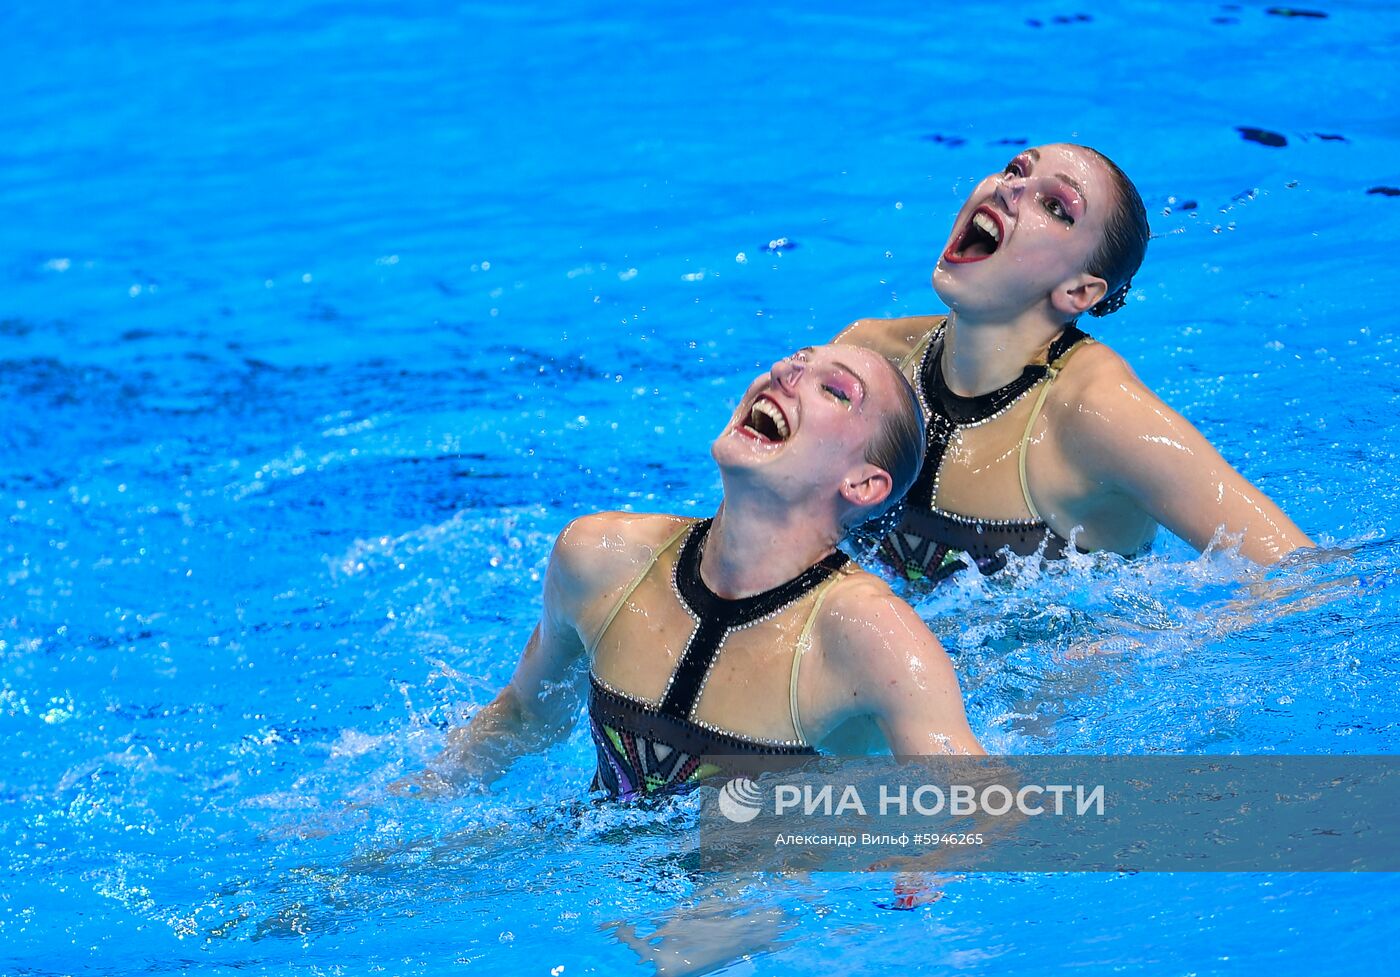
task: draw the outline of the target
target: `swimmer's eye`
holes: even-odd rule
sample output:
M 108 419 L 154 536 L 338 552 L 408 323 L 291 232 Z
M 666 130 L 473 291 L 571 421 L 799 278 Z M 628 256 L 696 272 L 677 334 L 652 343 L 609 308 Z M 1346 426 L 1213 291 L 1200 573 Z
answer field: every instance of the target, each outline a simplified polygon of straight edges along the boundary
M 1045 209 L 1054 217 L 1071 226 L 1075 223 L 1073 216 L 1069 213 L 1068 209 L 1064 202 L 1055 197 L 1046 197 L 1044 203 Z
M 823 389 L 844 405 L 849 407 L 851 403 L 851 397 L 844 391 L 837 387 L 828 384 L 824 384 Z
M 1010 161 L 1003 171 L 1003 175 L 1021 177 L 1027 177 L 1029 173 L 1028 161 L 1026 155 L 1019 155 Z

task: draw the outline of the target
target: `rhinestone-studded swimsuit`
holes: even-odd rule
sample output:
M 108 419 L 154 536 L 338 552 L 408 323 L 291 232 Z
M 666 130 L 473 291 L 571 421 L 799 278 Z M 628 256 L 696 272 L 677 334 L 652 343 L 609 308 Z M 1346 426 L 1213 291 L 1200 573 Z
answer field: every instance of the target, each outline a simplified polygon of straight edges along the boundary
M 643 581 L 655 574 L 657 562 L 682 534 L 686 537 L 671 573 L 671 593 L 695 624 L 659 701 L 653 703 L 610 686 L 591 668 L 589 706 L 590 724 L 599 762 L 593 786 L 623 800 L 673 790 L 722 773 L 730 777 L 743 770 L 744 758 L 801 757 L 817 753 L 805 742 L 796 710 L 796 679 L 801 656 L 828 583 L 849 569 L 846 555 L 835 552 L 790 581 L 756 595 L 735 600 L 719 597 L 704 583 L 699 570 L 701 550 L 712 520 L 694 522 L 664 544 L 616 605 L 593 646 L 596 650 L 620 609 Z M 698 719 L 694 712 L 715 662 L 732 634 L 759 625 L 788 610 L 801 615 L 801 603 L 810 603 L 793 654 L 789 693 L 795 739 L 767 740 L 746 736 Z
M 1037 514 L 1025 481 L 1025 455 L 1031 427 L 1052 381 L 1076 347 L 1094 340 L 1072 325 L 1051 343 L 1045 364 L 1027 364 L 1020 376 L 1001 388 L 976 397 L 962 397 L 948 388 L 941 370 L 945 321 L 922 346 L 914 385 L 928 421 L 926 455 L 923 467 L 907 495 L 901 523 L 881 541 L 880 556 L 908 579 L 937 583 L 967 566 L 969 561 L 987 575 L 1005 567 L 1004 549 L 1023 557 L 1040 552 L 1050 560 L 1064 557 L 1069 542 L 1054 532 Z M 1003 415 L 1042 381 L 1041 394 L 1019 445 L 1023 497 L 1034 519 L 983 519 L 945 511 L 937 507 L 939 474 L 947 451 L 961 430 L 985 424 Z

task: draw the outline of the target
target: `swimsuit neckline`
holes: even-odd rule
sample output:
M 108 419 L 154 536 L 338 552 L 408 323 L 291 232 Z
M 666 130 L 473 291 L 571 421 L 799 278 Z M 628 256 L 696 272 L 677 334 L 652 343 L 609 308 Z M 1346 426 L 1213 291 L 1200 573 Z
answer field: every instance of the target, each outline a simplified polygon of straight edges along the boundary
M 656 552 L 633 586 L 652 573 L 658 558 L 686 535 L 669 574 L 674 597 L 696 623 L 672 670 L 659 702 L 652 703 L 615 688 L 590 668 L 589 712 L 591 733 L 599 757 L 595 785 L 618 797 L 628 798 L 677 789 L 709 776 L 746 770 L 745 763 L 777 757 L 813 757 L 818 751 L 805 741 L 796 712 L 796 678 L 803 642 L 823 599 L 816 595 L 801 636 L 795 643 L 789 695 L 796 738 L 774 740 L 741 734 L 694 716 L 713 664 L 732 632 L 770 619 L 811 595 L 851 562 L 838 550 L 783 584 L 749 597 L 728 600 L 712 592 L 698 573 L 702 546 L 713 521 L 706 518 L 676 533 Z M 630 588 L 620 599 L 618 607 L 629 598 Z
M 974 397 L 964 397 L 947 388 L 941 365 L 947 322 L 946 318 L 924 347 L 915 375 L 915 390 L 928 421 L 925 462 L 907 496 L 909 502 L 922 509 L 971 526 L 1003 526 L 1019 530 L 1048 528 L 1047 524 L 1039 518 L 1001 520 L 977 518 L 943 510 L 937 506 L 938 484 L 945 453 L 949 445 L 962 429 L 987 423 L 1003 415 L 1041 381 L 1050 375 L 1050 367 L 1045 363 L 1026 364 L 1020 375 L 1004 386 Z M 1068 325 L 1050 344 L 1046 361 L 1052 363 L 1088 336 L 1073 325 Z
M 732 600 L 718 596 L 704 583 L 699 570 L 701 549 L 713 519 L 697 521 L 687 536 L 674 565 L 672 579 L 674 591 L 683 606 L 696 622 L 696 628 L 672 673 L 658 709 L 663 714 L 690 720 L 716 657 L 729 634 L 772 617 L 808 594 L 851 561 L 843 552 L 835 551 L 790 580 L 755 595 Z
M 834 572 L 841 570 L 850 560 L 843 552 L 836 550 L 791 579 L 759 593 L 741 598 L 726 598 L 716 594 L 704 581 L 699 568 L 703 547 L 713 522 L 712 517 L 697 522 L 688 535 L 675 564 L 674 579 L 677 593 L 690 612 L 703 619 L 715 620 L 728 628 L 743 627 L 780 610 L 807 593 Z
M 937 402 L 948 419 L 958 426 L 971 426 L 987 422 L 1006 410 L 1050 372 L 1047 363 L 1027 363 L 1020 375 L 1000 387 L 982 394 L 965 397 L 948 388 L 942 365 L 947 325 L 946 319 L 934 340 L 929 343 L 920 372 L 921 387 Z M 1071 324 L 1051 342 L 1046 362 L 1052 362 L 1058 354 L 1078 341 L 1084 334 Z
M 915 390 L 928 422 L 925 460 L 906 497 L 907 503 L 899 525 L 884 535 L 880 545 L 883 557 L 909 577 L 937 582 L 963 565 L 963 557 L 971 558 L 984 573 L 992 573 L 1004 565 L 1003 548 L 1024 556 L 1038 551 L 1059 558 L 1069 545 L 1036 513 L 1027 493 L 1022 467 L 1022 491 L 1031 517 L 1004 519 L 981 518 L 940 509 L 938 503 L 939 478 L 947 449 L 964 429 L 988 423 L 1010 410 L 1024 395 L 1061 368 L 1070 351 L 1090 337 L 1071 324 L 1051 342 L 1045 363 L 1026 364 L 1019 376 L 1001 388 L 973 397 L 963 397 L 948 389 L 941 368 L 946 319 L 921 341 L 913 377 Z M 1020 443 L 1022 466 L 1029 426 Z M 1039 403 L 1031 413 L 1032 423 L 1040 407 Z

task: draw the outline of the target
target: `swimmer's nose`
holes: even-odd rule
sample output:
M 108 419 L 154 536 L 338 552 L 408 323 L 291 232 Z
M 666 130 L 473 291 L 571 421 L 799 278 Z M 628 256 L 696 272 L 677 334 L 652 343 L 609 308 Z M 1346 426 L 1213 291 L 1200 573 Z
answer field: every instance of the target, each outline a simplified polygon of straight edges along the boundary
M 770 375 L 775 383 L 785 391 L 792 392 L 805 369 L 805 365 L 797 356 L 790 356 L 775 362 L 770 371 Z
M 1025 178 L 1011 174 L 1004 174 L 998 179 L 995 191 L 996 198 L 1007 213 L 1014 214 L 1016 207 L 1025 188 Z

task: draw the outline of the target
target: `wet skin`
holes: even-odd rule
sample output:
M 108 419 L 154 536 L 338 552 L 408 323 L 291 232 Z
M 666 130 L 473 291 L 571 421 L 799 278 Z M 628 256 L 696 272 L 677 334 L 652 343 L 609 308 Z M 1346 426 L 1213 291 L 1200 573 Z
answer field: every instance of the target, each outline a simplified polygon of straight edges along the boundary
M 855 347 L 825 346 L 798 351 L 755 380 L 711 449 L 724 483 L 725 497 L 706 540 L 700 563 L 700 575 L 713 592 L 731 599 L 763 592 L 791 579 L 832 552 L 850 518 L 884 502 L 891 476 L 864 458 L 882 414 L 904 398 L 898 376 L 876 353 Z M 423 784 L 495 779 L 522 753 L 537 751 L 568 734 L 577 716 L 590 655 L 619 596 L 685 521 L 676 516 L 602 513 L 573 520 L 557 540 L 546 573 L 542 613 L 509 685 L 466 725 L 452 730 L 433 779 Z M 960 690 L 949 658 L 922 620 L 877 577 L 856 569 L 833 582 L 814 621 L 797 684 L 797 703 L 807 742 L 819 747 L 832 736 L 849 737 L 853 728 L 863 726 L 900 754 L 983 753 L 966 720 Z M 656 616 L 657 647 L 624 647 L 633 696 L 664 683 L 675 656 L 657 653 L 663 634 L 674 637 L 673 602 L 638 607 L 633 601 L 629 613 Z M 792 656 L 776 654 L 726 666 L 722 652 L 705 693 L 726 691 L 714 683 L 764 684 L 760 679 L 777 679 L 786 689 Z M 736 734 L 759 737 L 777 723 L 790 721 L 787 697 L 762 697 L 750 702 L 728 727 Z M 757 675 L 754 669 L 780 669 L 781 675 Z
M 1269 498 L 1235 471 L 1192 425 L 1153 394 L 1111 348 L 1097 342 L 1077 349 L 1053 384 L 1040 415 L 1032 425 L 1026 453 L 1027 485 L 1036 509 L 1054 531 L 1084 549 L 1136 553 L 1164 526 L 1202 550 L 1216 540 L 1237 544 L 1245 557 L 1268 564 L 1311 542 Z M 1109 284 L 1085 270 L 1118 198 L 1111 172 L 1097 155 L 1081 147 L 1053 145 L 1027 150 L 979 183 L 959 212 L 933 273 L 934 289 L 950 310 L 942 366 L 950 389 L 966 397 L 986 393 L 1014 379 L 1028 362 L 1043 362 L 1049 345 L 1067 324 L 1102 299 Z M 940 473 L 940 507 L 977 518 L 1029 518 L 1014 464 L 1008 464 L 1030 417 L 1029 404 L 967 435 L 967 443 L 947 458 Z M 836 338 L 901 361 L 945 316 L 857 320 Z

